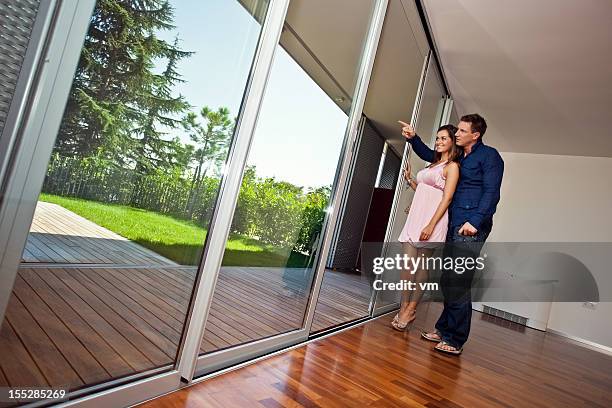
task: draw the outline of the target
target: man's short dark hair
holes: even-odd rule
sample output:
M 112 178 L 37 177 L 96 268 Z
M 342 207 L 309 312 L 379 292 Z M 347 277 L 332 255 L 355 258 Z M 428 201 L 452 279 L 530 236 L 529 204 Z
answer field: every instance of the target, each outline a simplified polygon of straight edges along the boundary
M 481 140 L 485 133 L 487 128 L 487 124 L 484 118 L 478 114 L 474 113 L 476 114 L 471 114 L 465 115 L 461 117 L 460 121 L 467 122 L 471 124 L 471 133 L 479 132 Z

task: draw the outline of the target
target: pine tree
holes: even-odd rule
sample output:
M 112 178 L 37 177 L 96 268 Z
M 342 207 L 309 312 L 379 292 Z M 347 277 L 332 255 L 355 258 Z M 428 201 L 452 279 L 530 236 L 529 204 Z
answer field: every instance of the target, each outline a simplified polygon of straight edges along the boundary
M 176 70 L 177 63 L 191 53 L 180 50 L 177 39 L 171 44 L 157 37 L 156 32 L 172 29 L 173 10 L 167 0 L 99 0 L 94 12 L 78 66 L 56 145 L 56 152 L 62 155 L 81 157 L 101 156 L 114 159 L 115 164 L 138 166 L 142 170 L 163 162 L 169 143 L 165 142 L 160 127 L 177 127 L 178 123 L 173 117 L 180 117 L 189 106 L 182 96 L 173 96 L 172 87 L 182 80 Z M 155 62 L 168 61 L 163 73 L 155 73 Z
M 191 107 L 182 96 L 173 97 L 173 86 L 182 80 L 176 70 L 176 65 L 179 59 L 189 55 L 189 53 L 178 50 L 178 39 L 175 39 L 174 44 L 166 51 L 168 60 L 166 68 L 161 75 L 154 74 L 149 70 L 144 73 L 148 80 L 139 94 L 142 99 L 135 109 L 141 106 L 145 109 L 135 118 L 136 122 L 143 121 L 141 126 L 132 129 L 132 137 L 138 137 L 134 154 L 137 174 L 145 174 L 156 168 L 170 168 L 172 164 L 170 160 L 173 154 L 172 149 L 174 145 L 172 140 L 165 139 L 166 133 L 159 129 L 161 124 L 163 128 L 177 128 L 183 123 L 179 115 Z
M 235 123 L 230 117 L 229 109 L 225 107 L 221 107 L 216 111 L 212 110 L 206 106 L 200 110 L 200 116 L 205 122 L 199 122 L 197 113 L 192 112 L 188 113 L 184 119 L 184 128 L 189 134 L 191 140 L 195 142 L 197 149 L 194 154 L 197 165 L 193 175 L 191 186 L 191 193 L 188 202 L 188 210 L 191 216 L 195 203 L 197 203 L 200 187 L 208 172 L 211 168 L 220 167 L 221 162 L 225 159 L 225 154 L 232 135 Z

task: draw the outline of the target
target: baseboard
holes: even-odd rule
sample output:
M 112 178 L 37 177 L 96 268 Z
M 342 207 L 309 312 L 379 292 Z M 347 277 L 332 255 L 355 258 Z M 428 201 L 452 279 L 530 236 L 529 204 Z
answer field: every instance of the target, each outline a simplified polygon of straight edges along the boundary
M 605 346 L 591 341 L 567 334 L 559 331 L 548 328 L 546 332 L 560 336 L 570 340 L 577 345 L 612 356 L 612 347 Z

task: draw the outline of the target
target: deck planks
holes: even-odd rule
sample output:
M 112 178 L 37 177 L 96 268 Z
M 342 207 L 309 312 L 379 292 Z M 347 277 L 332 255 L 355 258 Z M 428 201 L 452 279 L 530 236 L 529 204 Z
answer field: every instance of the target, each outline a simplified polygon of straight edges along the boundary
M 0 330 L 0 348 L 3 352 L 0 361 L 0 365 L 9 385 L 14 387 L 35 385 L 43 387 L 49 385 L 42 372 L 38 367 L 23 343 L 15 332 L 9 321 L 5 319 Z
M 63 385 L 73 390 L 158 367 L 173 364 L 180 341 L 197 272 L 196 267 L 182 266 L 54 204 L 39 202 L 4 322 L 0 328 L 0 349 L 8 351 L 0 354 L 0 383 L 12 386 Z M 200 351 L 204 353 L 226 348 L 301 328 L 308 300 L 313 272 L 298 269 L 255 267 L 221 267 Z M 368 310 L 370 286 L 358 276 L 326 270 L 312 328 L 317 330 L 365 316 Z
M 15 282 L 14 291 L 16 298 L 20 299 L 23 304 L 29 313 L 25 318 L 25 324 L 39 325 L 46 335 L 53 343 L 58 348 L 60 352 L 79 375 L 84 383 L 96 383 L 110 379 L 110 375 L 70 330 L 67 326 L 62 323 L 59 319 L 29 285 L 19 276 Z M 34 322 L 32 316 L 45 316 L 45 319 L 39 319 Z
M 140 371 L 151 367 L 152 363 L 145 355 L 126 338 L 120 330 L 112 325 L 108 320 L 120 322 L 121 320 L 111 315 L 107 321 L 107 316 L 100 314 L 107 309 L 99 311 L 92 307 L 89 302 L 99 305 L 101 301 L 93 296 L 83 298 L 78 294 L 69 286 L 65 285 L 63 281 L 55 275 L 55 272 L 62 274 L 62 268 L 36 270 L 37 275 L 41 278 L 61 297 L 67 302 L 72 309 L 80 315 L 80 317 L 108 342 L 115 351 L 132 367 L 134 371 Z M 135 332 L 128 327 L 125 323 L 121 325 L 128 330 L 126 335 L 133 335 Z
M 45 333 L 20 300 L 16 296 L 12 296 L 9 300 L 6 311 L 5 318 L 11 325 L 16 335 L 21 341 L 24 347 L 30 353 L 41 373 L 51 386 L 62 386 L 66 384 L 74 384 L 78 387 L 84 383 L 78 374 L 71 366 L 49 337 Z
M 175 264 L 173 262 L 148 249 L 143 247 L 56 204 L 44 202 L 38 202 L 23 256 L 24 262 L 57 263 L 81 263 L 96 264 L 100 263 L 121 264 L 159 265 Z
M 24 266 L 19 272 L 7 313 L 7 318 L 0 330 L 0 347 L 13 352 L 0 354 L 0 366 L 11 385 L 67 384 L 73 389 L 173 363 L 181 336 L 195 270 L 186 270 L 182 267 L 122 268 L 106 266 Z M 307 298 L 284 296 L 281 269 L 222 267 L 201 347 L 201 352 L 210 352 L 300 328 Z M 324 287 L 321 292 L 319 316 L 335 310 L 333 305 L 339 298 Z M 323 324 L 337 324 L 341 322 L 324 317 Z M 329 281 L 337 280 L 333 271 L 327 271 Z M 24 374 L 14 378 L 15 364 Z M 177 285 L 169 291 L 169 279 L 176 281 Z M 355 304 L 362 307 L 367 304 L 365 298 Z M 368 307 L 354 310 L 356 317 Z
M 19 274 L 23 279 L 27 283 L 45 303 L 62 324 L 66 326 L 112 377 L 119 377 L 133 372 L 133 368 L 113 349 L 106 339 L 97 332 L 59 295 L 54 291 L 32 270 L 22 269 Z M 40 319 L 53 318 L 53 316 L 41 315 L 36 315 Z

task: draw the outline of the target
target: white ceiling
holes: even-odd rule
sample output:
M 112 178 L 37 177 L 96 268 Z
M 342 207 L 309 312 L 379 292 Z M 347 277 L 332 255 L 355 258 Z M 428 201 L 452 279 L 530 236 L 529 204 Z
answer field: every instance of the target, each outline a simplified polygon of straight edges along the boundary
M 612 0 L 423 0 L 445 76 L 459 115 L 479 111 L 490 125 L 484 140 L 501 151 L 552 154 L 612 157 L 612 48 Z M 292 0 L 281 42 L 294 58 L 346 113 L 349 109 L 366 27 L 372 8 L 373 0 Z M 402 150 L 403 140 L 397 130 L 396 119 L 410 119 L 423 59 L 428 47 L 424 35 L 418 28 L 420 23 L 413 0 L 390 0 L 366 100 L 364 112 L 398 152 Z M 253 0 L 240 0 L 246 5 Z
M 423 0 L 446 78 L 459 114 L 480 112 L 490 125 L 484 140 L 501 151 L 552 154 L 612 157 L 612 0 L 522 0 L 502 1 L 480 0 Z

